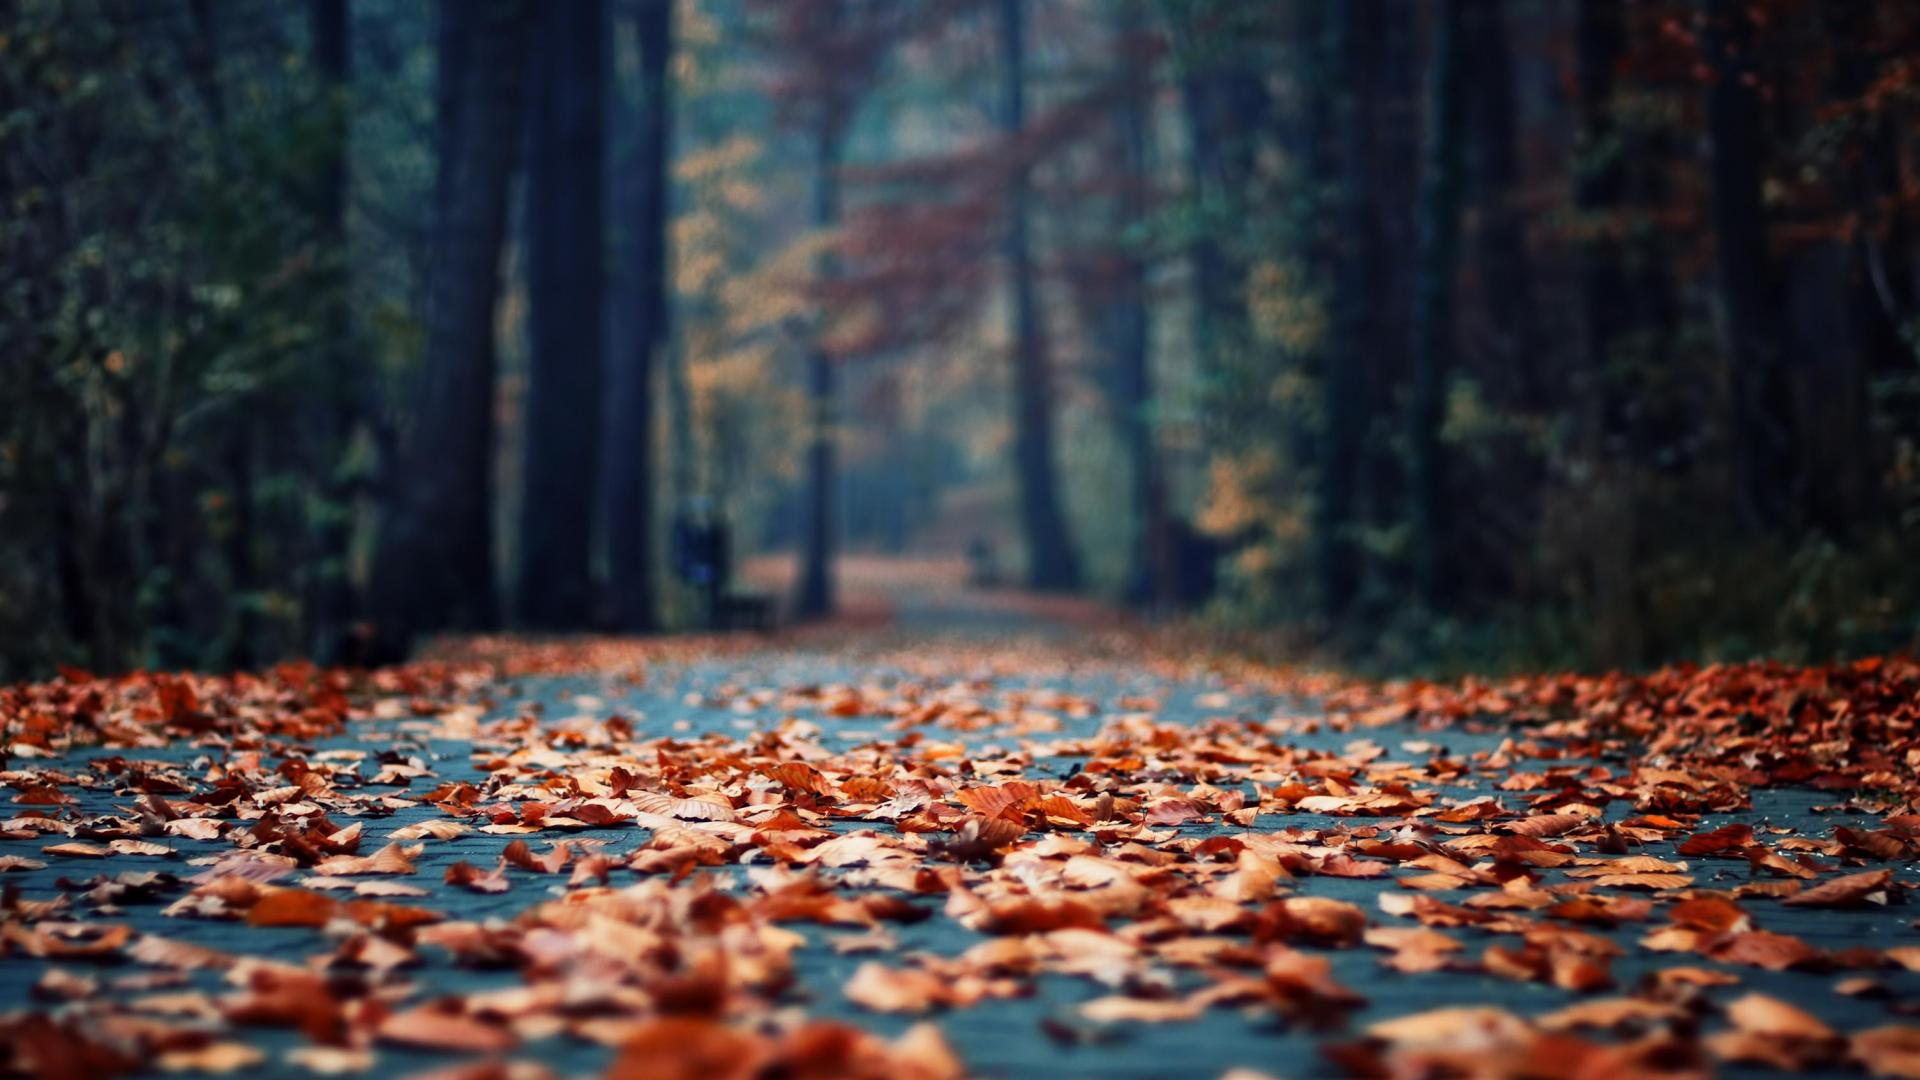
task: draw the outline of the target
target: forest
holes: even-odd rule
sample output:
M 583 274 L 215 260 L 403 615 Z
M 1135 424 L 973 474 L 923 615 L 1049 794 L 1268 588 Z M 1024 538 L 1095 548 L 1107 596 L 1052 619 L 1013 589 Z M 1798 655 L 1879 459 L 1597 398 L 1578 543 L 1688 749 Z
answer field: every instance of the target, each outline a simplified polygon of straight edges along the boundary
M 1920 5 L 1886 0 L 0 0 L 0 678 L 140 668 L 244 669 L 294 657 L 367 664 L 449 631 L 650 633 L 703 626 L 703 588 L 685 572 L 685 535 L 714 529 L 736 559 L 785 552 L 795 569 L 774 600 L 783 622 L 830 616 L 846 553 L 962 553 L 1029 591 L 1085 593 L 1157 620 L 1256 634 L 1269 647 L 1386 669 L 1604 667 L 1765 656 L 1808 662 L 1913 647 L 1920 620 Z
M 1525 1080 L 1793 1075 L 1920 1080 L 1920 0 L 0 0 L 0 1077 L 63 1080 L 237 1075 L 375 1080 L 1278 1080 L 1279 1076 Z

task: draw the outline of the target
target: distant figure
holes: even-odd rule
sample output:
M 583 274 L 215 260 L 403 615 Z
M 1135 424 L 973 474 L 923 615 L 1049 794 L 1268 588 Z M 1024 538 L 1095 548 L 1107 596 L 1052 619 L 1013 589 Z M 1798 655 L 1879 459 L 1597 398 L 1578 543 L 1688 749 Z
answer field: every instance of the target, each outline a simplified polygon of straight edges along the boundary
M 975 588 L 994 588 L 1002 584 L 994 547 L 984 535 L 976 535 L 967 547 L 967 557 L 969 565 L 968 585 Z

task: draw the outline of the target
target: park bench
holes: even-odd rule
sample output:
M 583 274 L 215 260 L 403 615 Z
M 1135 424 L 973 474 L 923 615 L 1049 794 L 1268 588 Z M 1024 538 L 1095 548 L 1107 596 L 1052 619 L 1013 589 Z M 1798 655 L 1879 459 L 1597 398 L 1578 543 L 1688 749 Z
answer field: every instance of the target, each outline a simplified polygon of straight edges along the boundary
M 719 597 L 714 620 L 716 630 L 749 630 L 762 633 L 772 632 L 775 625 L 775 602 L 771 596 L 757 593 L 729 592 Z

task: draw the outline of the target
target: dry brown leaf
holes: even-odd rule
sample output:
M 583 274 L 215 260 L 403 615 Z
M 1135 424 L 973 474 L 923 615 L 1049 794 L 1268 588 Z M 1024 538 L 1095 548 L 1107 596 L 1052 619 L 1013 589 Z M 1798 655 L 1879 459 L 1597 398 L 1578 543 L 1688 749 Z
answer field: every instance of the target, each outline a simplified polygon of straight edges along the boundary
M 1482 1052 L 1518 1045 L 1531 1039 L 1534 1030 L 1528 1023 L 1507 1010 L 1482 1005 L 1442 1008 L 1373 1023 L 1366 1028 L 1367 1035 L 1402 1049 L 1441 1049 L 1458 1052 Z
M 164 1051 L 155 1059 L 155 1063 L 163 1072 L 201 1072 L 224 1073 L 259 1065 L 265 1061 L 265 1053 L 250 1044 L 230 1041 L 217 1041 L 192 1049 L 175 1049 Z
M 1727 1018 L 1737 1029 L 1757 1034 L 1803 1040 L 1831 1040 L 1838 1036 L 1832 1028 L 1800 1008 L 1766 995 L 1749 993 L 1727 1005 Z
M 1845 876 L 1808 889 L 1785 899 L 1781 903 L 1791 906 L 1843 908 L 1857 906 L 1865 903 L 1884 904 L 1887 900 L 1887 891 L 1892 879 L 1892 870 L 1882 869 Z
M 1920 1080 L 1920 1026 L 1887 1025 L 1859 1031 L 1851 1036 L 1848 1043 L 1848 1057 L 1874 1076 L 1907 1080 Z
M 848 980 L 842 992 L 850 1002 L 872 1011 L 894 1013 L 924 1013 L 936 1007 L 951 1003 L 946 982 L 932 973 L 916 969 L 891 967 L 870 961 L 862 964 Z
M 383 1041 L 424 1049 L 498 1053 L 515 1047 L 519 1041 L 506 1029 L 438 1006 L 425 1005 L 390 1015 L 378 1024 L 375 1034 Z
M 1145 999 L 1115 995 L 1094 999 L 1081 1004 L 1077 1010 L 1081 1016 L 1092 1022 L 1106 1024 L 1131 1023 L 1161 1023 L 1193 1020 L 1204 1011 L 1204 1006 L 1190 999 Z

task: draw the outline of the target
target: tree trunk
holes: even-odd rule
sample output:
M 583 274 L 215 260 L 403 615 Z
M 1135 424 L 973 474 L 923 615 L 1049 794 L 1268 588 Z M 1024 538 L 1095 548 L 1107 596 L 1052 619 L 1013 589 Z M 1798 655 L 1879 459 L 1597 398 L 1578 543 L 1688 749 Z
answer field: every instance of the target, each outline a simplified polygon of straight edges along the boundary
M 1320 126 L 1335 145 L 1318 158 L 1328 171 L 1318 186 L 1332 192 L 1340 242 L 1330 245 L 1334 266 L 1329 339 L 1322 385 L 1324 419 L 1318 465 L 1314 531 L 1314 557 L 1322 615 L 1336 624 L 1348 613 L 1358 590 L 1361 563 L 1354 535 L 1362 440 L 1367 419 L 1366 374 L 1370 277 L 1382 244 L 1372 208 L 1374 184 L 1374 69 L 1378 62 L 1379 0 L 1354 0 L 1334 5 L 1328 14 L 1318 91 L 1320 108 L 1332 117 Z
M 232 418 L 225 449 L 227 481 L 230 486 L 231 517 L 224 547 L 224 558 L 228 575 L 226 602 L 232 617 L 223 630 L 224 641 L 219 662 L 230 670 L 243 670 L 254 666 L 259 628 L 257 605 L 261 579 L 256 559 L 257 547 L 253 421 L 250 412 L 243 409 L 241 415 Z
M 640 113 L 635 162 L 622 174 L 631 174 L 625 228 L 631 238 L 626 271 L 634 322 L 623 363 L 614 368 L 607 464 L 611 496 L 606 516 L 610 588 L 615 625 L 630 632 L 646 632 L 657 628 L 653 557 L 655 448 L 654 437 L 654 382 L 657 360 L 670 346 L 668 259 L 667 244 L 671 142 L 668 68 L 672 49 L 672 0 L 644 0 L 634 13 L 640 54 Z
M 1705 0 L 1706 28 L 1704 43 L 1713 72 L 1707 103 L 1711 165 L 1712 213 L 1719 281 L 1719 330 L 1728 373 L 1736 478 L 1736 500 L 1753 528 L 1776 530 L 1787 525 L 1795 483 L 1776 315 L 1777 294 L 1767 237 L 1767 222 L 1762 200 L 1762 113 L 1757 87 L 1753 84 L 1753 34 L 1745 4 L 1735 0 Z
M 584 628 L 593 621 L 592 546 L 600 429 L 583 418 L 597 417 L 601 408 L 604 353 L 603 160 L 605 52 L 608 44 L 606 0 L 572 0 L 538 7 L 529 103 L 525 222 L 529 337 L 529 360 L 515 619 L 523 626 L 552 630 Z
M 1147 114 L 1151 91 L 1146 65 L 1137 59 L 1135 46 L 1143 31 L 1138 0 L 1124 4 L 1119 29 L 1123 43 L 1116 62 L 1129 74 L 1115 117 L 1122 153 L 1124 186 L 1114 235 L 1122 247 L 1122 266 L 1115 313 L 1118 360 L 1118 401 L 1123 443 L 1127 454 L 1134 534 L 1130 552 L 1133 601 L 1151 608 L 1165 608 L 1173 602 L 1168 513 L 1151 413 L 1153 394 L 1150 311 L 1147 298 L 1148 266 L 1144 255 L 1122 238 L 1148 222 L 1151 179 Z
M 799 619 L 815 619 L 831 615 L 836 607 L 834 564 L 836 537 L 834 514 L 835 460 L 835 374 L 833 361 L 820 340 L 812 341 L 807 360 L 812 409 L 812 435 L 807 460 L 807 509 L 801 566 L 794 612 Z M 814 225 L 823 232 L 835 228 L 840 221 L 841 199 L 838 170 L 840 163 L 840 118 L 825 114 L 817 120 Z M 823 277 L 834 273 L 832 256 L 823 256 L 817 271 Z M 815 333 L 825 333 L 822 325 Z
M 1218 377 L 1221 363 L 1223 324 L 1230 316 L 1229 303 L 1237 292 L 1212 221 L 1224 208 L 1225 194 L 1221 174 L 1219 144 L 1221 136 L 1214 106 L 1215 81 L 1208 72 L 1190 71 L 1181 79 L 1181 98 L 1188 129 L 1186 165 L 1189 185 L 1202 225 L 1194 230 L 1187 254 L 1192 266 L 1194 302 L 1194 345 L 1202 378 Z
M 1583 306 L 1584 367 L 1594 381 L 1585 396 L 1591 409 L 1599 407 L 1598 383 L 1611 360 L 1616 327 L 1624 321 L 1629 307 L 1628 286 L 1623 270 L 1628 257 L 1614 218 L 1620 213 L 1627 186 L 1626 154 L 1614 144 L 1619 136 L 1612 114 L 1615 69 L 1627 49 L 1625 17 L 1615 0 L 1581 0 L 1576 27 L 1579 135 L 1574 166 L 1576 206 L 1590 235 L 1584 247 L 1581 271 Z M 1605 422 L 1588 425 L 1597 433 Z
M 1364 123 L 1373 130 L 1369 160 L 1373 243 L 1366 249 L 1364 345 L 1357 355 L 1363 371 L 1364 423 L 1359 434 L 1360 464 L 1355 492 L 1357 539 L 1410 527 L 1414 504 L 1405 427 L 1409 392 L 1413 381 L 1411 348 L 1420 238 L 1419 214 L 1424 102 L 1422 20 L 1409 17 L 1406 5 L 1384 2 L 1373 17 L 1368 113 Z M 1377 557 L 1361 556 L 1361 598 L 1366 605 L 1352 625 L 1358 630 L 1394 616 L 1404 594 L 1413 591 L 1411 552 L 1396 555 L 1380 552 Z
M 1205 39 L 1188 42 L 1189 66 L 1179 86 L 1189 134 L 1186 170 L 1199 214 L 1188 254 L 1193 267 L 1196 310 L 1194 321 L 1195 344 L 1203 377 L 1217 377 L 1223 356 L 1250 346 L 1246 299 L 1246 256 L 1221 239 L 1231 237 L 1238 215 L 1246 209 L 1247 185 L 1252 178 L 1259 135 L 1270 126 L 1271 103 L 1262 72 L 1253 70 L 1231 45 L 1212 40 L 1213 30 Z M 1171 25 L 1177 34 L 1183 27 L 1177 18 Z
M 1797 441 L 1796 474 L 1804 480 L 1799 504 L 1807 523 L 1829 538 L 1844 539 L 1862 522 L 1871 503 L 1871 465 L 1867 452 L 1872 437 L 1866 368 L 1869 349 L 1864 330 L 1863 292 L 1854 285 L 1859 268 L 1855 247 L 1839 237 L 1814 241 L 1785 261 L 1785 317 L 1796 362 L 1790 373 L 1795 425 L 1805 436 Z
M 440 45 L 437 201 L 429 292 L 428 342 L 416 402 L 417 425 L 393 475 L 394 506 L 383 535 L 372 596 L 382 647 L 404 649 L 414 633 L 451 628 L 480 630 L 496 623 L 491 491 L 496 353 L 494 320 L 509 193 L 518 150 L 529 6 L 525 0 L 441 0 L 438 12 Z
M 351 544 L 350 493 L 339 475 L 339 464 L 358 421 L 363 379 L 352 344 L 349 259 L 346 217 L 350 179 L 348 170 L 351 58 L 350 18 L 347 0 L 312 0 L 309 9 L 315 69 L 320 78 L 330 119 L 316 203 L 316 224 L 328 267 L 325 323 L 330 339 L 320 347 L 324 364 L 330 373 L 326 399 L 313 415 L 309 467 L 319 472 L 315 486 L 325 504 L 309 527 L 304 596 L 304 628 L 308 651 L 325 661 L 332 661 L 355 605 L 347 570 Z
M 1905 359 L 1897 334 L 1876 335 L 1877 300 L 1873 281 L 1879 192 L 1898 189 L 1886 116 L 1873 118 L 1859 135 L 1860 153 L 1843 168 L 1839 194 L 1818 239 L 1808 241 L 1785 260 L 1786 310 L 1791 342 L 1795 428 L 1799 431 L 1797 473 L 1803 480 L 1802 507 L 1808 523 L 1829 537 L 1845 539 L 1874 518 L 1876 497 L 1872 460 L 1873 432 L 1868 386 L 1876 355 L 1886 355 L 1895 366 Z M 1879 74 L 1879 63 L 1857 46 L 1874 39 L 1879 14 L 1872 5 L 1842 5 L 1816 7 L 1813 21 L 1838 51 L 1827 92 L 1831 100 L 1851 101 L 1868 92 Z M 1829 226 L 1851 210 L 1863 224 L 1855 238 Z
M 1588 234 L 1581 253 L 1582 351 L 1577 389 L 1585 460 L 1592 480 L 1584 562 L 1592 596 L 1592 641 L 1598 660 L 1615 665 L 1634 662 L 1643 647 L 1638 592 L 1633 571 L 1636 536 L 1634 466 L 1619 443 L 1620 410 L 1613 399 L 1611 374 L 1616 344 L 1635 317 L 1634 291 L 1627 277 L 1628 252 L 1619 221 L 1627 191 L 1628 162 L 1613 115 L 1614 74 L 1628 47 L 1625 14 L 1616 0 L 1581 0 L 1576 23 L 1579 135 L 1574 166 L 1576 208 Z
M 1546 351 L 1538 340 L 1531 273 L 1519 198 L 1521 177 L 1516 134 L 1512 60 L 1508 27 L 1509 9 L 1501 0 L 1466 0 L 1461 31 L 1472 44 L 1473 63 L 1459 75 L 1470 98 L 1468 109 L 1476 202 L 1479 212 L 1476 256 L 1493 337 L 1490 350 L 1498 362 L 1503 399 L 1530 410 L 1541 406 L 1544 389 L 1536 369 Z
M 1044 330 L 1038 309 L 1029 240 L 1028 176 L 1023 139 L 1025 120 L 1023 6 L 1021 0 L 1000 0 L 999 14 L 1002 61 L 1002 130 L 1015 161 L 1008 180 L 1006 249 L 1012 298 L 1014 421 L 1014 467 L 1027 550 L 1028 585 L 1039 590 L 1072 590 L 1080 584 L 1079 566 L 1060 507 L 1054 456 L 1052 385 Z
M 1457 271 L 1463 115 L 1461 6 L 1464 0 L 1437 0 L 1427 96 L 1427 124 L 1423 151 L 1411 354 L 1413 367 L 1410 400 L 1410 474 L 1412 501 L 1412 567 L 1416 599 L 1431 612 L 1444 607 L 1443 578 L 1450 546 L 1445 510 L 1447 500 L 1444 452 L 1440 439 L 1454 350 L 1454 288 Z
M 257 563 L 254 427 L 263 404 L 258 393 L 242 392 L 225 418 L 220 457 L 228 509 L 227 530 L 222 543 L 226 576 L 224 602 L 227 615 L 219 629 L 219 641 L 212 654 L 217 664 L 234 671 L 252 666 L 259 629 L 255 606 L 261 577 Z M 219 66 L 221 5 L 212 0 L 191 0 L 189 8 L 193 24 L 192 44 L 189 50 L 189 71 L 215 138 L 215 151 L 224 169 L 230 144 L 227 104 Z M 118 532 L 118 523 L 109 518 L 103 524 L 108 535 Z M 103 568 L 118 561 L 103 554 L 100 563 Z

